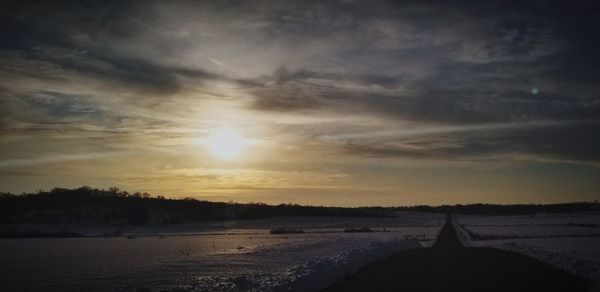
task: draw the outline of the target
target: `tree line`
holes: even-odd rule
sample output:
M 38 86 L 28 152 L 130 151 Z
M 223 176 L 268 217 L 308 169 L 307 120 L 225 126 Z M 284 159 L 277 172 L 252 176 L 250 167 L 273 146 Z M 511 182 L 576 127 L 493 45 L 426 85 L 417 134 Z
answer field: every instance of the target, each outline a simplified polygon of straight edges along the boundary
M 589 202 L 542 205 L 538 204 L 505 205 L 485 204 L 426 206 L 370 207 L 338 207 L 308 206 L 293 204 L 268 205 L 263 203 L 240 203 L 210 202 L 189 197 L 182 199 L 170 199 L 160 195 L 154 196 L 148 193 L 130 193 L 113 186 L 106 190 L 84 186 L 76 189 L 55 188 L 51 190 L 20 194 L 0 193 L 0 224 L 99 224 L 118 225 L 173 224 L 208 221 L 254 219 L 281 216 L 379 217 L 395 217 L 398 211 L 408 211 L 441 213 L 454 212 L 464 214 L 497 215 L 511 215 L 560 212 L 600 211 L 599 202 Z

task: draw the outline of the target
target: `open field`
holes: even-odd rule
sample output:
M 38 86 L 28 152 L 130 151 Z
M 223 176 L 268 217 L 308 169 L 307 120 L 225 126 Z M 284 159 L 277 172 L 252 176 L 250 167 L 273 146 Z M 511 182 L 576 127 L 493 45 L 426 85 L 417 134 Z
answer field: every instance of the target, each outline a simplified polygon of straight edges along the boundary
M 142 286 L 156 290 L 181 288 L 185 291 L 272 291 L 276 290 L 297 291 L 315 290 L 331 284 L 367 264 L 397 252 L 430 244 L 440 231 L 443 215 L 420 213 L 408 213 L 395 218 L 293 218 L 275 218 L 221 223 L 214 226 L 183 226 L 178 229 L 157 229 L 150 227 L 127 229 L 121 237 L 10 239 L 0 240 L 0 256 L 3 260 L 0 272 L 3 291 L 30 291 L 34 290 L 55 291 L 134 291 Z M 284 226 L 305 229 L 306 233 L 300 234 L 270 235 L 269 229 Z M 343 233 L 344 227 L 366 227 L 381 232 L 357 233 Z M 238 228 L 226 229 L 222 226 Z
M 323 290 L 328 292 L 341 291 L 473 291 L 586 291 L 590 285 L 589 281 L 582 277 L 574 275 L 543 263 L 532 258 L 520 254 L 493 248 L 464 246 L 460 237 L 456 232 L 456 228 L 450 216 L 432 248 L 414 249 L 399 253 L 368 266 L 346 279 L 335 284 Z
M 554 266 L 572 272 L 589 279 L 596 280 L 600 279 L 600 227 L 600 215 L 596 212 L 577 213 L 539 214 L 533 216 L 471 216 L 463 215 L 457 216 L 457 222 L 469 246 L 492 247 L 512 251 L 527 255 Z

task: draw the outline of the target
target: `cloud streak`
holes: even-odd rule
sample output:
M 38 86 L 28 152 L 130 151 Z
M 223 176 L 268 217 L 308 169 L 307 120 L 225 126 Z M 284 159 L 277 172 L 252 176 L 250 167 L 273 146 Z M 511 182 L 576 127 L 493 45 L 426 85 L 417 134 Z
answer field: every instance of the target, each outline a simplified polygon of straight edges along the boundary
M 139 155 L 127 156 L 124 163 L 142 168 L 152 164 L 155 172 L 142 177 L 166 177 L 175 184 L 175 178 L 160 171 L 216 163 L 193 142 L 220 128 L 235 128 L 257 142 L 248 159 L 262 160 L 264 167 L 285 160 L 289 179 L 296 168 L 321 168 L 326 162 L 371 178 L 367 170 L 381 164 L 382 158 L 411 161 L 415 163 L 476 161 L 496 166 L 499 160 L 533 164 L 551 161 L 576 165 L 597 165 L 600 160 L 600 147 L 596 133 L 600 132 L 600 85 L 596 80 L 600 73 L 600 42 L 594 37 L 600 20 L 591 2 L 535 1 L 438 2 L 266 1 L 244 2 L 203 1 L 100 3 L 69 1 L 58 3 L 8 3 L 0 13 L 0 137 L 0 166 L 25 173 L 36 167 L 49 168 L 52 163 L 68 161 L 74 164 L 90 159 L 100 160 L 116 154 L 106 149 L 133 149 Z M 99 170 L 115 174 L 106 176 L 118 182 L 118 166 L 98 165 Z M 41 157 L 43 153 L 70 153 L 66 149 L 82 147 L 87 153 Z M 355 160 L 369 165 L 351 169 Z M 379 174 L 389 178 L 394 171 Z M 390 190 L 400 188 L 389 182 Z
M 41 164 L 52 163 L 59 163 L 72 161 L 89 160 L 97 160 L 120 155 L 123 153 L 115 152 L 96 152 L 98 153 L 74 154 L 60 154 L 50 155 L 43 157 L 0 160 L 0 168 L 6 168 L 28 166 L 33 166 Z

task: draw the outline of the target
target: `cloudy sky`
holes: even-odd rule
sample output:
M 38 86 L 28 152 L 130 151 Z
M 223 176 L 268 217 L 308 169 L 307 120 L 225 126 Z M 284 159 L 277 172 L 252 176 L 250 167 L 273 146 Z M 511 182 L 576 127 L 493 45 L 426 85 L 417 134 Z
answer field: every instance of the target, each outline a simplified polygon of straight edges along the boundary
M 192 196 L 208 200 L 248 202 L 252 201 L 353 206 L 493 202 L 498 203 L 530 202 L 543 203 L 600 199 L 600 11 L 592 1 L 481 1 L 397 2 L 357 1 L 131 1 L 81 1 L 39 4 L 6 4 L 0 13 L 0 191 L 17 192 L 86 185 L 101 187 L 117 186 L 130 191 L 143 191 L 175 197 Z

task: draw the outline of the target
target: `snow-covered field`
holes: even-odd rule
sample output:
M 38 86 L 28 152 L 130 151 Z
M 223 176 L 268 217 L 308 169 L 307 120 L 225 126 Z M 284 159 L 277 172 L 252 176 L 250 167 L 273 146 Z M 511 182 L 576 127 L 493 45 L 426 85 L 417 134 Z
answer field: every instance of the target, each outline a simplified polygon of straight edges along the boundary
M 600 236 L 600 228 L 594 228 L 578 226 L 562 226 L 558 225 L 526 226 L 519 225 L 511 226 L 506 225 L 498 226 L 466 226 L 462 227 L 469 231 L 470 234 L 473 234 L 474 239 L 498 239 L 521 238 L 557 237 L 575 237 Z
M 570 225 L 580 225 L 584 224 L 593 225 L 600 225 L 600 212 L 575 212 L 573 213 L 540 213 L 532 215 L 506 216 L 487 216 L 461 215 L 457 216 L 460 224 L 473 225 L 491 225 L 495 226 L 504 225 Z
M 456 216 L 456 222 L 459 226 L 459 232 L 469 246 L 486 246 L 510 250 L 531 256 L 539 260 L 555 266 L 594 280 L 600 280 L 600 213 L 595 212 L 582 213 L 537 214 L 533 216 L 474 216 L 460 215 Z
M 19 231 L 37 231 L 49 233 L 54 233 L 64 231 L 72 232 L 88 236 L 113 235 L 117 230 L 120 235 L 171 235 L 202 234 L 245 233 L 264 232 L 264 229 L 279 228 L 294 228 L 308 230 L 314 229 L 323 231 L 327 229 L 340 230 L 347 228 L 354 228 L 365 227 L 374 228 L 413 227 L 441 226 L 444 222 L 445 216 L 441 214 L 414 212 L 397 212 L 398 217 L 297 217 L 293 216 L 248 220 L 241 220 L 219 221 L 199 223 L 168 225 L 120 226 L 116 227 L 108 226 L 62 225 L 45 225 L 23 224 L 4 226 L 0 226 L 0 229 Z
M 141 287 L 148 287 L 155 291 L 179 289 L 178 291 L 311 291 L 327 286 L 371 262 L 397 252 L 421 246 L 426 243 L 418 239 L 435 239 L 444 220 L 444 215 L 411 213 L 397 218 L 303 218 L 278 218 L 231 223 L 222 223 L 221 227 L 194 229 L 188 226 L 187 233 L 180 230 L 172 234 L 151 229 L 126 230 L 131 236 L 116 237 L 45 239 L 12 239 L 0 240 L 0 275 L 1 291 L 134 291 Z M 283 227 L 304 228 L 305 234 L 269 235 L 270 228 Z M 352 233 L 340 232 L 346 227 L 367 227 L 388 232 Z M 230 225 L 235 229 L 223 229 Z

